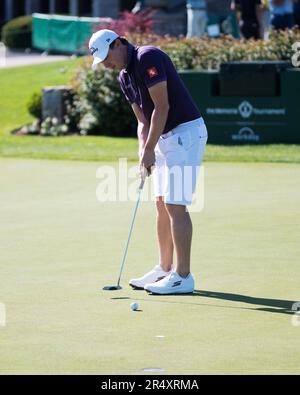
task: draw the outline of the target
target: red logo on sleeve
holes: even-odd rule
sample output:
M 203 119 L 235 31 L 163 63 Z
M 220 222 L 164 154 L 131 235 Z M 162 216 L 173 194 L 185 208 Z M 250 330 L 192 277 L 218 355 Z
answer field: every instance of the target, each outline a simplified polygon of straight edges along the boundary
M 152 68 L 147 69 L 147 72 L 150 78 L 152 78 L 158 75 L 158 72 L 156 68 L 154 67 L 150 67 Z

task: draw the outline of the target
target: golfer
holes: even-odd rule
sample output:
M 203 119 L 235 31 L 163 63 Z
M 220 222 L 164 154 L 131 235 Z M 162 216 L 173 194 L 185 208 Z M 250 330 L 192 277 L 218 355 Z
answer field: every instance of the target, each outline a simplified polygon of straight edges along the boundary
M 120 87 L 131 106 L 138 122 L 137 130 L 139 142 L 140 169 L 147 169 L 149 176 L 153 167 L 154 189 L 156 198 L 157 216 L 157 232 L 159 247 L 159 264 L 142 277 L 130 280 L 129 284 L 136 289 L 142 289 L 155 294 L 179 294 L 192 293 L 195 287 L 194 278 L 190 270 L 190 258 L 192 235 L 192 222 L 186 207 L 192 203 L 192 196 L 195 191 L 197 174 L 202 161 L 207 140 L 207 129 L 198 109 L 179 76 L 172 62 L 166 53 L 154 46 L 135 46 L 111 30 L 103 29 L 93 34 L 89 43 L 89 48 L 94 58 L 93 65 L 94 70 L 100 62 L 107 68 L 118 70 Z M 177 264 L 173 270 L 173 255 L 175 249 Z

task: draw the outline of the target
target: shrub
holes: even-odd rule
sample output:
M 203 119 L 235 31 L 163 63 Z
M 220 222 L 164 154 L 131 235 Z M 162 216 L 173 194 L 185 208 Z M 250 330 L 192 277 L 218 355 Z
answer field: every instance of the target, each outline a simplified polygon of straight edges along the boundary
M 34 93 L 30 98 L 27 104 L 27 109 L 30 114 L 34 117 L 38 119 L 41 119 L 42 115 L 42 94 L 40 93 Z
M 13 19 L 5 24 L 2 29 L 2 40 L 7 47 L 12 48 L 26 48 L 31 47 L 32 23 L 32 16 L 22 16 L 17 18 Z
M 67 125 L 59 123 L 58 119 L 54 117 L 54 118 L 47 117 L 41 124 L 40 130 L 40 134 L 46 136 L 50 136 L 55 137 L 67 134 L 69 130 Z
M 120 18 L 116 20 L 112 20 L 111 22 L 103 23 L 96 28 L 96 31 L 102 29 L 108 29 L 112 30 L 116 32 L 121 36 L 125 35 L 129 33 L 141 34 L 150 33 L 152 30 L 154 25 L 154 21 L 153 17 L 156 11 L 149 9 L 145 9 L 135 14 L 128 11 L 124 11 L 120 13 Z
M 100 65 L 96 71 L 91 70 L 90 60 L 84 62 L 83 66 L 79 69 L 72 84 L 73 88 L 76 93 L 73 99 L 73 103 L 72 108 L 69 108 L 69 113 L 71 120 L 75 117 L 79 118 L 78 124 L 78 129 L 92 134 L 98 133 L 115 136 L 136 136 L 136 121 L 130 105 L 129 106 L 120 90 L 116 71 L 106 70 Z

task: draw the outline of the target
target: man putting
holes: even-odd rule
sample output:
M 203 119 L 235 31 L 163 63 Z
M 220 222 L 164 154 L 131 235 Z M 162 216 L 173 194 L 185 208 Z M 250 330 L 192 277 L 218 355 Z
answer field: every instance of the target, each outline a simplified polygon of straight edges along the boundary
M 192 223 L 186 207 L 192 203 L 192 196 L 195 190 L 198 171 L 202 161 L 207 140 L 207 129 L 198 109 L 179 76 L 172 62 L 166 53 L 153 46 L 134 46 L 125 39 L 111 30 L 103 29 L 93 34 L 89 43 L 89 48 L 94 58 L 93 68 L 96 68 L 98 63 L 102 63 L 107 68 L 120 70 L 119 79 L 120 86 L 127 100 L 131 105 L 137 119 L 138 125 L 137 130 L 139 142 L 140 169 L 147 169 L 149 176 L 153 165 L 154 189 L 156 198 L 157 218 L 157 233 L 159 245 L 160 263 L 149 272 L 139 278 L 130 280 L 129 284 L 136 289 L 142 289 L 155 294 L 179 294 L 192 293 L 194 289 L 194 279 L 190 269 L 190 256 L 192 236 Z M 172 269 L 174 248 L 176 253 L 177 261 L 176 270 Z

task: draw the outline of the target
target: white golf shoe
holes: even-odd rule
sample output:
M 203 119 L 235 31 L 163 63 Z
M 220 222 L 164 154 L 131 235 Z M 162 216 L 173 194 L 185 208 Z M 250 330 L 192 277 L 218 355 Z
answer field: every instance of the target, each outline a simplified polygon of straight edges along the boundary
M 136 279 L 132 279 L 129 281 L 129 285 L 134 288 L 137 289 L 144 289 L 145 284 L 152 283 L 156 283 L 154 282 L 159 281 L 169 275 L 172 271 L 166 272 L 162 269 L 160 265 L 156 265 L 153 270 L 152 270 L 141 277 Z
M 168 276 L 161 280 L 156 282 L 145 284 L 144 289 L 148 292 L 154 294 L 166 295 L 169 294 L 186 294 L 194 292 L 194 279 L 191 273 L 185 278 L 181 277 L 176 271 L 172 271 Z

